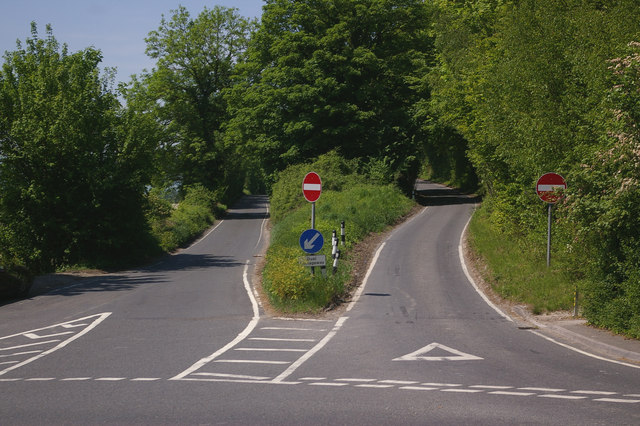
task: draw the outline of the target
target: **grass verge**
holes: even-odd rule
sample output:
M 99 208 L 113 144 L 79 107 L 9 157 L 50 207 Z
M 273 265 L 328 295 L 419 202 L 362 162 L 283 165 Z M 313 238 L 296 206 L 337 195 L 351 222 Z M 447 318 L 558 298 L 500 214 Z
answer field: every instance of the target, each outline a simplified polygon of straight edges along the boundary
M 526 237 L 515 232 L 507 233 L 491 223 L 490 214 L 482 206 L 474 215 L 469 226 L 469 244 L 474 251 L 488 266 L 484 278 L 498 295 L 508 300 L 529 305 L 534 314 L 571 309 L 573 305 L 575 284 L 568 278 L 562 265 L 552 261 L 550 267 L 546 267 L 546 245 L 531 241 Z

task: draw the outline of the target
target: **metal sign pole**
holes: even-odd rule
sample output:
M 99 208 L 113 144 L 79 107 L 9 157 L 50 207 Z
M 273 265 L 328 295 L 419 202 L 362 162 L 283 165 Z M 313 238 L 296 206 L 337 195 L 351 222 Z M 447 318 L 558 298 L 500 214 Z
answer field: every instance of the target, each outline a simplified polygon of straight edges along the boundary
M 311 229 L 315 229 L 315 202 L 312 202 L 311 205 Z M 312 266 L 311 269 L 311 274 L 314 275 L 315 275 L 315 267 Z
M 551 234 L 552 212 L 552 208 L 553 204 L 549 203 L 548 206 L 548 228 L 547 249 L 547 267 L 550 267 L 551 249 Z

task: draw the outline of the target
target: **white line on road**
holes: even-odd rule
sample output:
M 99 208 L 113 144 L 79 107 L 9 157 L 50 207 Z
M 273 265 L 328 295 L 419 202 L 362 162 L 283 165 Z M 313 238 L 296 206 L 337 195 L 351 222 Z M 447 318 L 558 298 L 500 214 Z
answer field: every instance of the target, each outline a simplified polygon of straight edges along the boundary
M 43 357 L 51 353 L 68 345 L 68 344 L 84 335 L 93 329 L 103 321 L 112 313 L 107 312 L 106 313 L 98 314 L 82 318 L 64 323 L 29 331 L 0 338 L 0 340 L 23 335 L 27 333 L 33 333 L 42 330 L 54 328 L 66 324 L 72 324 L 79 321 L 83 321 L 92 318 L 96 318 L 93 322 L 78 333 L 63 341 L 54 347 L 31 358 L 0 371 L 0 376 L 10 371 L 14 370 Z
M 633 368 L 640 369 L 640 365 L 636 365 L 623 362 L 611 359 L 606 358 L 593 354 L 587 352 L 571 346 L 560 342 L 543 334 L 533 330 L 527 330 L 532 333 L 546 340 L 566 348 L 576 352 L 590 357 L 596 359 L 613 363 Z
M 514 387 L 512 386 L 504 386 L 486 385 L 473 385 L 468 387 L 472 388 L 487 389 L 500 390 L 511 389 Z
M 317 344 L 310 350 L 296 361 L 286 370 L 281 374 L 274 379 L 273 382 L 281 382 L 290 375 L 305 362 L 321 349 L 332 339 L 348 318 L 349 317 L 340 317 L 330 332 Z
M 511 322 L 515 322 L 499 308 L 482 292 L 477 284 L 473 278 L 470 274 L 465 262 L 464 257 L 463 248 L 463 242 L 464 236 L 468 228 L 471 218 L 471 216 L 462 231 L 459 242 L 458 249 L 459 258 L 463 271 L 469 282 L 485 302 L 501 316 L 505 319 Z
M 501 391 L 495 391 L 493 392 L 489 392 L 489 394 L 498 395 L 517 396 L 530 396 L 535 395 L 535 393 L 529 392 L 521 392 Z
M 567 390 L 565 389 L 546 388 L 538 387 L 521 387 L 523 388 L 518 388 L 518 390 L 532 391 L 545 392 L 564 392 Z
M 264 341 L 271 341 L 290 342 L 314 342 L 318 339 L 314 339 L 292 338 L 270 338 L 252 337 L 254 338 L 250 338 L 247 340 Z
M 231 378 L 236 379 L 259 380 L 267 380 L 271 377 L 258 376 L 242 375 L 231 374 L 215 373 L 210 373 L 202 372 L 200 373 L 194 373 L 194 375 L 215 377 L 231 379 Z
M 306 328 L 286 327 L 262 327 L 259 329 L 264 330 L 274 330 L 295 331 L 311 331 L 324 332 L 327 330 L 325 329 L 318 329 Z
M 432 391 L 439 390 L 439 388 L 431 387 L 411 386 L 404 386 L 399 388 L 399 389 L 406 390 L 415 390 L 428 391 Z
M 220 360 L 216 360 L 213 362 L 218 363 L 236 363 L 259 364 L 266 364 L 283 365 L 290 364 L 290 362 L 286 361 L 282 361 L 260 360 L 242 360 L 226 359 L 222 359 Z
M 245 289 L 251 302 L 253 313 L 253 318 L 242 332 L 236 336 L 236 338 L 220 349 L 207 357 L 201 359 L 186 370 L 170 379 L 168 380 L 178 380 L 183 379 L 190 374 L 198 370 L 235 346 L 248 337 L 250 333 L 254 330 L 258 323 L 260 318 L 259 313 L 259 308 L 248 279 L 248 274 L 249 260 L 247 260 L 243 272 L 243 281 Z
M 597 398 L 599 399 L 594 399 L 594 401 L 606 402 L 621 403 L 640 403 L 640 400 L 630 400 L 611 398 Z
M 52 340 L 27 344 L 15 346 L 4 348 L 0 348 L 0 351 L 6 351 L 10 350 L 23 348 L 28 347 L 37 346 L 52 343 L 58 342 L 61 340 L 57 339 Z M 38 351 L 36 352 L 40 352 L 42 351 Z
M 616 395 L 617 393 L 618 392 L 598 391 L 581 390 L 578 390 L 574 391 L 569 392 L 571 393 L 581 394 L 592 395 L 604 395 L 602 396 Z
M 538 397 L 543 398 L 566 399 L 569 400 L 578 400 L 585 399 L 588 397 L 584 396 L 562 395 L 552 394 L 545 394 L 543 395 L 538 395 Z
M 306 352 L 306 349 L 297 349 L 275 348 L 236 348 L 235 351 L 254 351 L 258 352 L 262 351 L 267 352 Z
M 23 336 L 33 340 L 38 339 L 42 339 L 47 338 L 56 337 L 64 335 L 72 334 L 74 333 L 70 331 L 68 332 L 64 332 L 41 336 L 35 333 L 24 333 Z
M 43 351 L 39 350 L 34 351 L 18 352 L 16 353 L 4 355 L 0 355 L 0 358 L 7 358 L 15 356 L 24 355 L 29 354 L 40 353 Z

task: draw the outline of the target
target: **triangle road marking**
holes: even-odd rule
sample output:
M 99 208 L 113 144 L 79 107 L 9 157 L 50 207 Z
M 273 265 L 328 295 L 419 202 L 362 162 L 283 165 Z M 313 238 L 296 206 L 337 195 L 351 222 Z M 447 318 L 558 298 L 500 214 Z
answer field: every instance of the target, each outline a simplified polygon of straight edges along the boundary
M 456 361 L 477 360 L 481 360 L 484 358 L 462 352 L 444 345 L 434 342 L 412 353 L 393 359 L 393 361 Z M 452 354 L 448 356 L 427 356 L 427 354 L 435 349 L 438 349 Z

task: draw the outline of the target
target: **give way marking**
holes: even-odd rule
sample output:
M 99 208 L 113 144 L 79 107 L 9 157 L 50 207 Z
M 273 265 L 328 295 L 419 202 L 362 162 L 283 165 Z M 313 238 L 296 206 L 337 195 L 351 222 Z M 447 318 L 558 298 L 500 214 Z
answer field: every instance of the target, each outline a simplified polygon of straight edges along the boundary
M 393 359 L 393 361 L 455 361 L 477 360 L 481 360 L 484 358 L 462 352 L 444 345 L 434 342 L 412 353 Z M 437 349 L 441 356 L 427 356 L 425 355 Z M 450 354 L 451 355 L 442 356 L 443 352 Z
M 67 345 L 87 333 L 112 314 L 108 312 L 85 317 L 71 321 L 7 336 L 0 338 L 0 370 L 0 376 L 43 357 Z

